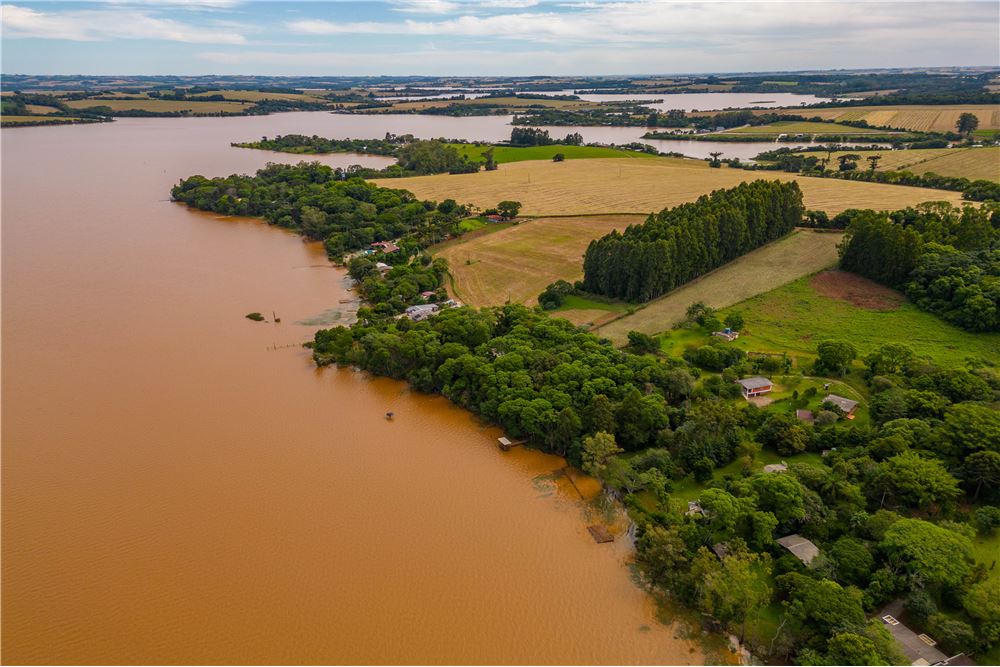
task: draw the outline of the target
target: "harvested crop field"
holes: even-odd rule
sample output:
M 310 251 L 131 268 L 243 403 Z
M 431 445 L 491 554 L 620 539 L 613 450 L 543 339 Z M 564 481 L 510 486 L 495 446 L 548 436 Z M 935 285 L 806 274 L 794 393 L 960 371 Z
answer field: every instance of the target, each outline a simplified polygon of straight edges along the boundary
M 453 242 L 442 244 L 433 253 L 448 260 L 455 295 L 464 302 L 474 306 L 498 305 L 508 301 L 535 304 L 539 293 L 552 282 L 561 278 L 570 282 L 582 278 L 582 258 L 589 242 L 610 232 L 642 221 L 643 217 L 607 215 L 534 219 L 493 231 L 488 228 Z
M 665 331 L 684 318 L 687 308 L 693 303 L 702 302 L 713 308 L 724 308 L 835 264 L 837 260 L 837 245 L 843 235 L 836 233 L 823 233 L 808 231 L 797 231 L 787 237 L 751 252 L 726 265 L 651 302 L 644 308 L 597 329 L 598 335 L 611 339 L 617 346 L 627 342 L 627 332 L 634 330 L 653 335 Z
M 868 168 L 867 157 L 877 154 L 881 156 L 878 166 L 878 171 L 893 170 L 900 171 L 904 170 L 919 174 L 930 172 L 945 176 L 965 177 L 971 180 L 981 179 L 1000 181 L 1000 147 L 977 147 L 973 148 L 954 148 L 868 151 L 841 151 L 832 153 L 832 164 L 836 165 L 836 161 L 841 155 L 852 154 L 860 155 L 859 168 Z M 813 152 L 802 155 L 826 158 L 826 153 Z
M 833 123 L 802 121 L 779 121 L 765 125 L 736 127 L 725 131 L 723 134 L 745 134 L 774 136 L 781 134 L 839 134 L 850 135 L 879 134 L 885 131 L 869 128 L 857 128 L 850 126 Z
M 803 191 L 807 208 L 837 213 L 849 208 L 871 208 L 893 210 L 928 201 L 962 202 L 960 193 L 931 189 L 807 177 L 775 172 L 760 173 L 728 168 L 712 169 L 703 161 L 674 158 L 653 159 L 603 159 L 569 160 L 564 162 L 526 161 L 499 165 L 498 170 L 471 174 L 422 176 L 411 178 L 373 181 L 381 186 L 408 189 L 420 198 L 441 201 L 448 198 L 486 208 L 510 199 L 522 202 L 524 215 L 560 215 L 638 213 L 646 214 L 693 200 L 715 189 L 732 187 L 746 180 L 764 179 L 797 180 Z
M 819 117 L 825 120 L 842 121 L 851 121 L 864 120 L 870 125 L 912 130 L 941 132 L 954 131 L 959 117 L 962 113 L 969 112 L 974 113 L 979 119 L 979 129 L 1000 129 L 1000 109 L 995 105 L 902 105 L 896 106 L 851 107 L 806 109 L 786 109 L 785 111 L 809 117 Z
M 906 300 L 902 294 L 890 288 L 853 273 L 836 270 L 819 272 L 810 279 L 810 285 L 819 294 L 825 297 L 841 300 L 863 309 L 877 311 L 889 311 L 894 310 L 901 306 Z
M 101 106 L 109 107 L 114 111 L 139 110 L 159 113 L 188 111 L 194 114 L 210 114 L 223 112 L 242 113 L 247 107 L 245 103 L 234 101 L 215 101 L 201 102 L 189 100 L 160 100 L 156 99 L 122 100 L 83 99 L 67 101 L 67 106 L 77 109 Z

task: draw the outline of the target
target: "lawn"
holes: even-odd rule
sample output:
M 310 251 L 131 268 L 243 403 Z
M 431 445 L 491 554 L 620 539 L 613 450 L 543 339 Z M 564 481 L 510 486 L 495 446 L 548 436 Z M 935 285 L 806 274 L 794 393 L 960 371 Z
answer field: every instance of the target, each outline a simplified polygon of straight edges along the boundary
M 655 158 L 655 155 L 634 151 L 628 151 L 603 147 L 554 145 L 523 147 L 501 146 L 493 146 L 489 144 L 451 144 L 463 155 L 474 161 L 479 161 L 483 159 L 483 154 L 492 147 L 494 151 L 494 159 L 498 164 L 534 160 L 551 160 L 558 153 L 562 153 L 567 160 L 576 159 L 615 158 Z
M 780 240 L 753 251 L 714 271 L 671 292 L 632 314 L 609 323 L 598 330 L 598 334 L 620 345 L 626 343 L 628 331 L 633 330 L 654 334 L 667 331 L 684 318 L 687 309 L 692 303 L 703 302 L 712 308 L 723 308 L 834 264 L 837 260 L 836 245 L 841 239 L 841 234 L 798 231 Z
M 611 231 L 641 221 L 637 216 L 615 216 L 611 215 L 532 219 L 487 233 L 485 229 L 468 238 L 461 238 L 433 248 L 432 253 L 448 260 L 456 296 L 468 305 L 481 306 L 502 304 L 508 301 L 535 304 L 539 293 L 549 284 L 560 278 L 571 282 L 582 278 L 582 256 L 589 242 Z
M 946 200 L 956 204 L 962 202 L 960 193 L 920 188 L 810 177 L 773 172 L 763 176 L 756 172 L 725 168 L 712 169 L 703 161 L 677 158 L 647 159 L 579 159 L 558 163 L 542 160 L 531 160 L 502 164 L 495 171 L 454 175 L 447 174 L 373 181 L 385 187 L 403 187 L 421 198 L 439 201 L 449 198 L 487 208 L 509 198 L 523 203 L 522 215 L 566 215 L 612 213 L 649 213 L 694 200 L 715 189 L 732 187 L 744 181 L 759 179 L 797 180 L 802 188 L 807 208 L 827 211 L 832 214 L 851 208 L 899 209 L 922 202 Z
M 1000 334 L 966 332 L 903 300 L 890 309 L 876 310 L 856 305 L 847 300 L 823 295 L 817 291 L 815 276 L 801 278 L 781 287 L 736 304 L 722 313 L 739 310 L 746 320 L 745 330 L 734 344 L 745 350 L 814 355 L 817 342 L 828 339 L 848 339 L 857 347 L 861 356 L 882 344 L 904 342 L 920 355 L 927 356 L 944 366 L 960 366 L 970 357 L 985 359 L 991 366 L 1000 363 Z
M 957 148 L 867 151 L 846 151 L 834 152 L 831 157 L 831 165 L 836 166 L 838 157 L 848 154 L 860 155 L 859 169 L 867 169 L 869 165 L 865 158 L 874 155 L 881 155 L 877 170 L 882 171 L 890 170 L 899 171 L 904 170 L 919 174 L 933 172 L 944 176 L 965 177 L 971 180 L 982 179 L 1000 181 L 1000 147 L 978 147 L 974 148 Z M 809 152 L 800 154 L 826 159 L 827 153 Z
M 836 134 L 847 135 L 884 134 L 884 131 L 868 128 L 858 128 L 834 123 L 803 121 L 778 121 L 770 124 L 755 126 L 744 126 L 726 130 L 724 134 L 749 134 L 774 136 L 782 134 Z

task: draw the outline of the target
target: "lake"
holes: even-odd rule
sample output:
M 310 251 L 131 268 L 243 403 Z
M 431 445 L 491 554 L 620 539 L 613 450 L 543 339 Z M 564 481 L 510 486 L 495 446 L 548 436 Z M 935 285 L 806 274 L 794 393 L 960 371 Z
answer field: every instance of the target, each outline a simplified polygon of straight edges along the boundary
M 310 338 L 319 321 L 336 321 L 341 300 L 352 298 L 341 270 L 331 267 L 319 246 L 259 222 L 201 214 L 169 201 L 169 188 L 184 176 L 251 172 L 268 161 L 295 162 L 296 156 L 233 148 L 228 143 L 295 132 L 364 137 L 390 132 L 500 139 L 509 131 L 502 118 L 383 117 L 296 113 L 257 117 L 123 119 L 115 123 L 2 130 L 3 445 L 2 496 L 3 652 L 6 663 L 248 663 L 701 663 L 702 645 L 658 621 L 654 601 L 631 581 L 629 540 L 598 546 L 585 530 L 596 511 L 564 477 L 562 459 L 520 448 L 504 454 L 495 447 L 499 433 L 442 398 L 414 394 L 403 384 L 342 369 L 316 369 L 300 343 Z M 385 158 L 339 155 L 320 158 L 330 165 L 385 164 Z M 263 312 L 269 322 L 250 322 L 245 313 Z

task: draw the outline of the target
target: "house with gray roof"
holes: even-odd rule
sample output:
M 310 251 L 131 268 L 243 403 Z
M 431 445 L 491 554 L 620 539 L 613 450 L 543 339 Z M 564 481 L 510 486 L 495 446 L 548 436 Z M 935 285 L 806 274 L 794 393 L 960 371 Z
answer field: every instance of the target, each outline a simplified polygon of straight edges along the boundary
M 767 378 L 759 376 L 738 380 L 735 382 L 741 386 L 743 395 L 747 399 L 770 392 L 772 389 L 773 383 Z

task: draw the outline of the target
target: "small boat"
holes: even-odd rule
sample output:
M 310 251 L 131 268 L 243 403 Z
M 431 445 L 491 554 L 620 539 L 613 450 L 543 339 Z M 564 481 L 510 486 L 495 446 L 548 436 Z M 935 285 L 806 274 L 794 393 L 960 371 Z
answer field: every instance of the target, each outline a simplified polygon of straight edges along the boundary
M 394 416 L 394 413 L 390 411 L 385 414 L 385 418 L 388 420 L 392 420 Z

